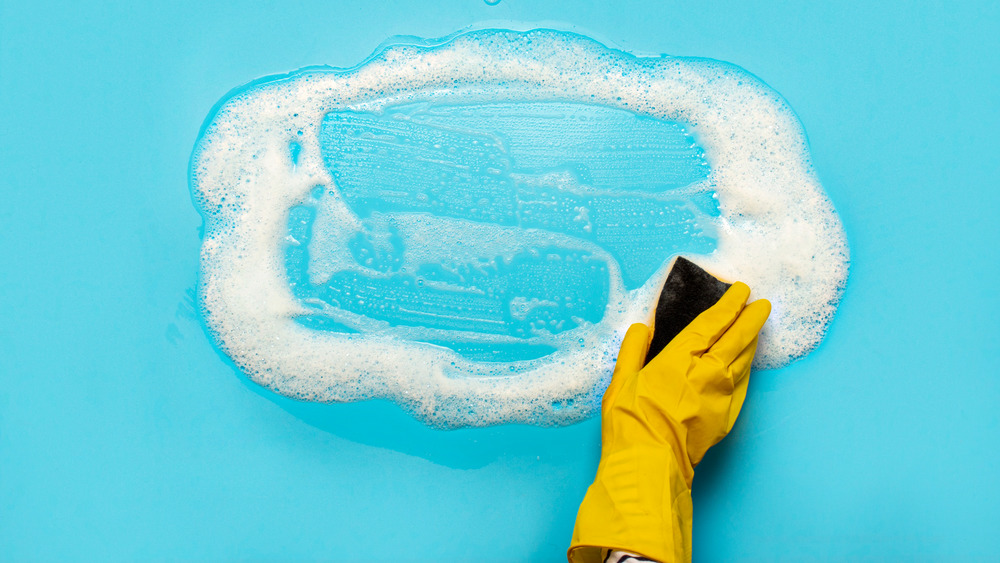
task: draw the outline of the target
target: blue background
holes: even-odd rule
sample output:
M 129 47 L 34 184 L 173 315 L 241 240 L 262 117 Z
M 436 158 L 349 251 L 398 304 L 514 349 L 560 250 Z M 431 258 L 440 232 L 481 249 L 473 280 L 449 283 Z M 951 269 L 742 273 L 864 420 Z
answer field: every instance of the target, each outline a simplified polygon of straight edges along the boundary
M 0 3 L 0 477 L 0 560 L 351 559 L 428 560 L 426 553 L 454 555 L 454 560 L 561 560 L 576 510 L 597 463 L 598 423 L 593 421 L 562 429 L 507 427 L 446 433 L 423 428 L 390 404 L 307 405 L 278 398 L 245 381 L 211 346 L 193 309 L 201 222 L 189 199 L 186 164 L 199 128 L 212 105 L 231 88 L 261 76 L 312 64 L 355 65 L 391 34 L 437 37 L 486 20 L 531 22 L 575 30 L 633 51 L 709 57 L 733 62 L 756 74 L 786 97 L 805 125 L 818 174 L 842 216 L 853 252 L 852 275 L 838 316 L 821 348 L 788 368 L 753 375 L 749 398 L 733 434 L 706 457 L 695 481 L 695 560 L 986 559 L 1000 555 L 1000 428 L 996 406 L 1000 395 L 1000 279 L 998 168 L 1000 16 L 996 3 L 895 2 L 781 3 L 572 2 L 463 0 L 427 2 L 254 2 L 252 7 L 210 2 Z

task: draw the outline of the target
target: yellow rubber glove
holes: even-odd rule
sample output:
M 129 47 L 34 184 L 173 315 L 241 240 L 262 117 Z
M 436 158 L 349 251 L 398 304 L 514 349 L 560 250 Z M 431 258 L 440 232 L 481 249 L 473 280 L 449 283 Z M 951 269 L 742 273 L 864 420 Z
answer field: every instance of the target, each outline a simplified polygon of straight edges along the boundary
M 602 401 L 602 452 L 597 474 L 580 507 L 568 556 L 570 563 L 600 561 L 601 548 L 617 549 L 663 562 L 691 561 L 692 500 L 690 491 L 695 468 L 710 447 L 719 442 L 732 428 L 746 396 L 748 376 L 756 349 L 758 334 L 770 312 L 770 303 L 762 299 L 746 305 L 751 290 L 739 281 L 712 307 L 701 314 L 682 331 L 644 368 L 643 364 L 651 334 L 645 324 L 632 325 L 624 338 L 612 379 Z

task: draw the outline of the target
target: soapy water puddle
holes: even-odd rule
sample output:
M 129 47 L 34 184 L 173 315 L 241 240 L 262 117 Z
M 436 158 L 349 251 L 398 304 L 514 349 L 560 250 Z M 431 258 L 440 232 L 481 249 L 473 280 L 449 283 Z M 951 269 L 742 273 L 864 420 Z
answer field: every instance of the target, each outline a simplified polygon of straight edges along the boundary
M 312 235 L 329 194 L 321 188 L 290 212 L 285 266 L 294 295 L 315 312 L 294 319 L 313 329 L 347 333 L 372 333 L 384 327 L 414 327 L 401 336 L 449 348 L 470 360 L 505 362 L 540 358 L 558 350 L 549 337 L 602 320 L 609 299 L 611 267 L 619 267 L 626 289 L 637 289 L 662 267 L 665 258 L 685 251 L 703 255 L 714 250 L 714 240 L 701 218 L 719 216 L 714 193 L 698 185 L 708 177 L 708 165 L 701 150 L 682 125 L 600 106 L 549 102 L 439 106 L 420 104 L 389 108 L 381 113 L 329 112 L 318 132 L 323 160 L 348 208 L 361 220 L 358 231 L 346 237 L 353 267 L 312 279 L 309 274 L 310 258 L 325 251 Z M 480 230 L 499 226 L 523 235 L 519 248 L 506 248 L 501 255 L 481 253 L 462 259 L 455 256 L 469 253 L 452 245 L 476 239 Z M 444 223 L 456 231 L 456 239 L 422 247 L 410 252 Z M 294 164 L 301 145 L 291 142 L 288 156 Z M 323 241 L 328 245 L 345 242 L 343 238 Z
M 759 344 L 757 367 L 782 366 L 817 346 L 832 318 L 847 276 L 848 252 L 840 221 L 812 171 L 804 134 L 793 112 L 774 91 L 738 67 L 706 59 L 639 58 L 567 32 L 483 30 L 424 45 L 391 45 L 353 69 L 310 68 L 256 82 L 230 93 L 210 114 L 192 155 L 191 190 L 205 221 L 198 301 L 214 341 L 254 382 L 290 397 L 324 403 L 389 398 L 421 420 L 438 427 L 479 426 L 509 422 L 555 425 L 575 422 L 595 413 L 625 329 L 633 322 L 649 322 L 670 258 L 683 253 L 723 278 L 744 280 L 776 306 Z

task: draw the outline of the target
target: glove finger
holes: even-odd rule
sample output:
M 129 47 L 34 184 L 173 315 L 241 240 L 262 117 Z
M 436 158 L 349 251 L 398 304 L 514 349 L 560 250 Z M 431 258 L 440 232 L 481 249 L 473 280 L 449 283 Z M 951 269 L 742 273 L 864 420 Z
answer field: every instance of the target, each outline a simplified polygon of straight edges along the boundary
M 730 404 L 730 410 L 725 434 L 729 433 L 733 427 L 737 419 L 746 398 L 748 388 L 749 378 L 745 376 L 737 380 Z M 749 368 L 745 373 L 749 374 Z M 754 342 L 754 347 L 756 346 L 756 342 Z
M 759 332 L 770 311 L 770 303 L 765 300 L 758 300 L 746 306 L 729 328 L 708 351 L 698 359 L 699 368 L 691 372 L 689 379 L 695 387 L 704 391 L 725 395 L 731 395 L 737 382 L 744 377 L 749 370 L 756 350 Z
M 622 342 L 614 371 L 615 375 L 624 372 L 634 372 L 639 371 L 642 367 L 650 342 L 649 338 L 650 334 L 649 327 L 641 323 L 635 323 L 630 326 Z
M 758 343 L 758 338 L 754 338 L 740 354 L 733 361 L 729 367 L 729 372 L 730 376 L 734 381 L 737 386 L 743 381 L 747 379 L 755 354 Z
M 609 386 L 605 393 L 605 401 L 611 400 L 626 379 L 628 375 L 639 371 L 643 365 L 650 341 L 650 334 L 649 327 L 641 323 L 636 323 L 630 326 L 622 342 L 619 353 Z
M 717 359 L 723 365 L 730 365 L 739 357 L 752 341 L 757 339 L 758 335 L 769 315 L 771 310 L 771 305 L 769 301 L 762 299 L 746 305 L 732 324 L 707 352 L 706 356 L 710 355 Z M 753 354 L 751 349 L 751 359 Z
M 739 316 L 750 294 L 749 286 L 741 282 L 737 282 L 720 298 L 717 303 L 696 317 L 678 336 L 675 340 L 681 341 L 683 336 L 693 340 L 689 340 L 698 350 L 708 350 L 727 330 Z

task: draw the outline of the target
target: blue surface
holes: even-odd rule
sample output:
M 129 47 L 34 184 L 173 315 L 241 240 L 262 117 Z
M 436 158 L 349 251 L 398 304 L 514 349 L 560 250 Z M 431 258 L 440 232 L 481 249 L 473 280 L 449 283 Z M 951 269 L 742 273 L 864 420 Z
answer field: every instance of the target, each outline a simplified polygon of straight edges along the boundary
M 393 326 L 417 327 L 415 340 L 433 342 L 474 361 L 507 362 L 544 357 L 556 351 L 551 336 L 579 327 L 578 318 L 597 325 L 603 318 L 611 287 L 608 261 L 554 239 L 545 248 L 525 247 L 506 259 L 481 252 L 475 261 L 457 262 L 444 244 L 425 262 L 408 258 L 404 234 L 427 215 L 465 220 L 464 227 L 444 222 L 461 233 L 459 244 L 476 244 L 485 223 L 559 234 L 595 243 L 607 251 L 621 269 L 626 289 L 636 289 L 657 272 L 666 257 L 682 253 L 708 254 L 716 248 L 714 234 L 700 230 L 698 218 L 720 214 L 714 191 L 685 196 L 671 192 L 707 178 L 709 169 L 704 153 L 682 125 L 590 104 L 519 103 L 432 107 L 430 112 L 422 104 L 390 109 L 382 115 L 349 111 L 328 113 L 319 134 L 324 163 L 339 187 L 339 198 L 328 198 L 318 186 L 307 201 L 290 209 L 287 236 L 296 242 L 285 247 L 285 267 L 293 295 L 312 312 L 294 320 L 318 330 L 357 333 L 374 319 Z M 343 197 L 363 228 L 342 232 L 357 269 L 336 271 L 320 284 L 310 279 L 309 261 L 337 251 L 312 237 L 324 204 L 335 214 Z M 360 315 L 361 321 L 342 321 L 324 307 Z M 630 142 L 646 140 L 645 149 L 633 158 Z M 568 189 L 545 177 L 559 169 Z M 657 212 L 661 218 L 654 222 L 633 219 Z M 292 140 L 290 150 L 294 162 L 302 145 Z M 591 210 L 586 220 L 580 220 L 580 207 Z M 588 193 L 588 189 L 612 192 L 611 196 Z M 451 332 L 422 333 L 421 327 Z
M 390 35 L 442 36 L 476 22 L 501 19 L 559 25 L 635 51 L 718 58 L 749 69 L 786 97 L 805 125 L 818 174 L 845 222 L 852 250 L 852 271 L 843 303 L 825 343 L 809 357 L 782 370 L 757 373 L 735 432 L 706 458 L 695 481 L 695 560 L 988 559 L 1000 555 L 999 451 L 1000 348 L 998 142 L 1000 123 L 1000 14 L 996 5 L 852 2 L 823 5 L 615 3 L 586 7 L 568 2 L 466 0 L 430 3 L 310 2 L 249 8 L 212 3 L 0 4 L 0 415 L 0 560 L 240 559 L 358 559 L 425 560 L 424 550 L 467 560 L 561 560 L 579 501 L 597 464 L 597 421 L 560 429 L 512 427 L 444 432 L 429 430 L 386 403 L 328 406 L 293 403 L 248 383 L 212 348 L 192 308 L 201 222 L 188 197 L 187 161 L 201 121 L 214 103 L 235 84 L 310 64 L 355 65 Z
M 702 150 L 679 123 L 639 117 L 630 112 L 583 104 L 521 103 L 434 107 L 434 112 L 427 116 L 407 107 L 390 109 L 380 116 L 351 112 L 329 113 L 319 133 L 324 162 L 352 211 L 364 220 L 379 212 L 391 219 L 393 213 L 426 213 L 484 223 L 555 232 L 596 243 L 619 263 L 627 290 L 642 286 L 659 268 L 666 257 L 683 252 L 709 254 L 715 247 L 715 238 L 699 229 L 696 219 L 703 208 L 718 217 L 716 194 L 701 192 L 697 197 L 672 195 L 670 190 L 687 187 L 708 177 L 709 168 Z M 555 170 L 568 171 L 571 185 L 612 192 L 613 197 L 592 197 L 561 191 L 543 176 Z M 469 147 L 457 157 L 440 156 L 441 162 L 428 163 L 418 151 L 428 146 Z M 630 214 L 646 214 L 666 209 L 670 220 L 654 223 L 627 224 L 617 229 Z M 597 216 L 584 224 L 561 210 L 587 205 Z M 633 157 L 624 144 L 646 140 L 662 143 Z M 388 131 L 406 140 L 386 148 L 383 139 L 362 137 Z M 462 195 L 451 199 L 435 194 L 443 176 L 448 178 L 449 191 Z M 603 313 L 607 298 L 594 298 L 591 312 Z M 543 283 L 529 275 L 520 275 L 528 285 Z M 429 126 L 462 128 L 444 134 Z M 572 291 L 587 295 L 596 292 L 577 285 Z M 636 252 L 636 240 L 642 240 L 646 247 Z M 400 122 L 399 115 L 408 115 L 412 121 Z M 408 195 L 398 195 L 404 185 Z M 538 299 L 558 298 L 551 294 Z

